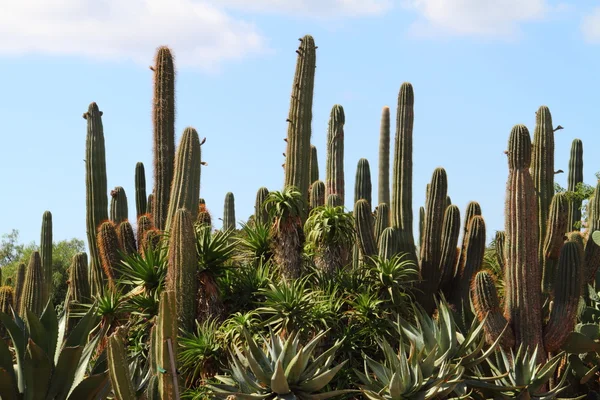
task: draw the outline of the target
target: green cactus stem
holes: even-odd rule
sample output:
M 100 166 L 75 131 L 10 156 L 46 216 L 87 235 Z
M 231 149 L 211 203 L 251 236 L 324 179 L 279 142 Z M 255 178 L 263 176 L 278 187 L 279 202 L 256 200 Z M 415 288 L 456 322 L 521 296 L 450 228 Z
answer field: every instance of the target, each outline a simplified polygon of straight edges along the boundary
M 482 214 L 481 208 L 478 202 L 472 201 L 468 203 L 465 214 L 462 239 L 460 260 L 462 258 L 465 251 L 466 240 L 468 236 L 468 229 L 471 219 L 475 216 L 481 216 Z
M 6 286 L 0 286 L 0 312 L 10 315 L 12 314 L 12 310 L 14 307 L 14 291 L 12 287 L 4 285 Z M 6 340 L 8 335 L 6 329 L 3 324 L 0 324 L 0 340 Z
M 317 150 L 316 146 L 312 145 L 311 144 L 310 163 L 310 184 L 309 186 L 313 184 L 315 181 L 319 180 L 319 170 L 318 157 Z
M 236 226 L 235 207 L 235 201 L 233 193 L 229 192 L 225 195 L 223 225 L 223 230 L 235 230 Z
M 161 237 L 161 232 L 157 229 L 153 227 L 146 231 L 146 232 L 141 244 L 142 254 L 143 254 L 149 249 L 157 249 L 160 243 Z
M 370 207 L 372 203 L 372 189 L 370 168 L 368 160 L 362 157 L 358 162 L 355 180 L 355 185 L 354 200 L 355 204 L 359 199 L 365 199 L 368 203 Z
M 574 193 L 577 189 L 577 185 L 583 183 L 583 145 L 581 139 L 574 139 L 572 143 L 570 154 L 568 174 L 568 185 L 567 190 Z M 581 230 L 581 212 L 582 200 L 574 198 L 570 200 L 569 205 L 568 226 L 568 230 Z
M 147 196 L 146 187 L 145 170 L 143 162 L 137 162 L 135 169 L 135 188 L 136 210 L 136 217 L 138 218 L 142 215 L 147 214 Z
M 30 311 L 34 314 L 39 317 L 43 311 L 44 305 L 43 290 L 44 280 L 41 257 L 39 251 L 34 251 L 31 256 L 25 275 L 22 292 L 20 298 L 20 305 L 19 309 L 22 316 L 26 315 L 26 311 Z
M 69 334 L 81 319 L 76 315 L 80 304 L 86 304 L 90 303 L 92 299 L 88 274 L 88 259 L 86 253 L 81 252 L 73 256 L 72 262 L 69 271 L 68 287 L 65 301 L 65 305 L 67 314 L 66 330 Z
M 585 255 L 583 272 L 584 278 L 584 283 L 590 283 L 594 280 L 597 271 L 600 265 L 600 246 L 593 240 L 591 240 L 591 235 L 600 229 L 600 179 L 597 184 L 593 195 L 589 200 L 588 207 L 589 205 L 589 224 L 588 239 L 585 246 Z
M 451 285 L 454 275 L 458 259 L 457 248 L 458 240 L 460 232 L 460 211 L 457 205 L 451 205 L 445 208 L 444 218 L 442 226 L 440 268 L 441 274 L 439 287 L 448 298 L 451 291 Z
M 131 255 L 137 252 L 137 248 L 136 244 L 135 235 L 132 227 L 129 221 L 125 220 L 119 224 L 117 228 L 117 235 L 118 239 L 119 247 L 124 254 Z
M 422 245 L 423 239 L 424 230 L 425 216 L 425 209 L 422 205 L 419 209 L 419 246 Z
M 147 231 L 151 229 L 153 226 L 151 219 L 150 214 L 144 214 L 139 217 L 137 223 L 137 230 L 136 235 L 138 247 L 139 247 L 141 251 L 141 244 L 145 237 Z
M 335 207 L 338 206 L 342 206 L 344 205 L 342 200 L 339 195 L 335 194 L 332 194 L 328 196 L 327 197 L 326 205 L 329 206 Z
M 147 206 L 147 213 L 151 215 L 153 211 L 153 202 L 154 196 L 152 193 L 148 195 Z
M 386 260 L 390 260 L 394 256 L 399 253 L 399 231 L 395 228 L 389 227 L 384 229 L 379 240 L 379 257 Z
M 359 246 L 362 257 L 371 257 L 377 254 L 377 247 L 374 234 L 373 218 L 368 201 L 365 199 L 359 199 L 355 204 L 354 210 L 357 238 L 357 242 Z
M 136 392 L 132 383 L 132 379 L 130 375 L 128 357 L 124 342 L 126 338 L 125 333 L 122 328 L 118 328 L 112 335 L 108 337 L 107 344 L 107 358 L 110 382 L 116 399 L 123 400 L 137 400 Z
M 111 197 L 110 208 L 110 220 L 114 222 L 117 225 L 128 218 L 128 208 L 127 197 L 125 191 L 122 187 L 118 186 L 110 192 Z
M 201 203 L 200 205 L 199 203 L 199 209 L 198 216 L 196 222 L 199 226 L 205 226 L 212 227 L 212 217 L 205 204 Z
M 312 36 L 306 35 L 300 41 L 300 45 L 297 51 L 297 61 L 292 90 L 288 120 L 287 145 L 285 165 L 285 180 L 284 187 L 296 187 L 307 198 L 308 194 L 310 175 L 310 146 L 314 81 L 316 65 L 316 46 Z
M 379 147 L 378 196 L 378 203 L 380 204 L 384 203 L 390 206 L 390 185 L 389 181 L 390 169 L 390 108 L 387 106 L 383 106 L 380 127 Z
M 40 245 L 40 256 L 42 261 L 43 281 L 43 304 L 45 305 L 52 295 L 52 277 L 53 273 L 52 262 L 53 238 L 52 217 L 51 211 L 45 211 L 43 215 L 42 221 Z
M 551 114 L 547 106 L 541 106 L 536 113 L 536 121 L 532 151 L 532 159 L 530 171 L 534 184 L 537 196 L 538 210 L 538 226 L 540 242 L 538 246 L 538 259 L 543 266 L 544 261 L 544 239 L 546 236 L 546 229 L 551 202 L 554 195 L 554 134 Z
M 194 327 L 194 322 L 196 314 L 197 272 L 197 266 L 198 262 L 196 250 L 193 220 L 189 212 L 184 209 L 179 209 L 175 214 L 169 240 L 169 266 L 166 279 L 166 290 L 175 292 L 177 316 L 180 327 L 187 331 L 192 331 Z
M 90 251 L 90 274 L 96 278 L 91 280 L 92 285 L 91 289 L 93 294 L 102 294 L 102 285 L 98 286 L 96 284 L 101 282 L 101 262 L 96 243 L 96 239 L 97 229 L 102 222 L 108 219 L 108 205 L 105 148 L 103 128 L 101 117 L 102 113 L 98 108 L 97 103 L 91 103 L 87 112 L 83 115 L 87 122 L 86 151 L 86 229 L 88 242 L 88 246 Z
M 380 203 L 377 208 L 376 212 L 375 225 L 374 231 L 376 240 L 378 242 L 384 230 L 390 226 L 390 211 L 389 207 L 387 203 Z
M 325 205 L 325 196 L 326 188 L 324 182 L 318 180 L 312 183 L 309 199 L 309 208 L 312 209 Z
M 115 282 L 118 277 L 118 273 L 116 269 L 120 261 L 119 248 L 120 250 L 117 232 L 114 223 L 111 221 L 106 221 L 101 224 L 98 230 L 97 241 L 98 248 L 100 255 L 104 275 L 108 280 L 108 285 L 110 289 L 115 289 Z
M 169 48 L 161 45 L 157 50 L 154 67 L 152 68 L 154 75 L 154 92 L 152 116 L 153 120 L 154 162 L 154 195 L 152 212 L 154 224 L 158 230 L 164 230 L 166 223 L 174 165 L 175 149 L 175 71 L 173 57 Z
M 26 265 L 20 262 L 15 273 L 15 296 L 14 298 L 15 310 L 20 316 L 20 303 L 22 296 L 25 278 L 26 272 Z
M 326 198 L 334 194 L 339 196 L 342 205 L 344 204 L 345 196 L 344 165 L 344 132 L 345 116 L 343 107 L 337 104 L 332 107 L 329 121 L 327 135 L 326 173 L 326 178 L 325 182 L 326 190 Z
M 505 231 L 497 231 L 495 235 L 495 251 L 496 259 L 501 270 L 503 270 L 505 266 Z
M 412 195 L 412 169 L 413 165 L 412 154 L 414 111 L 414 97 L 413 88 L 410 83 L 405 82 L 401 86 L 398 97 L 398 104 L 396 122 L 396 130 L 394 150 L 393 172 L 391 208 L 392 226 L 396 227 L 403 231 L 408 233 L 407 240 L 410 245 L 414 247 L 413 226 Z
M 265 187 L 260 187 L 257 192 L 255 203 L 255 210 L 254 217 L 257 224 L 263 225 L 267 225 L 269 221 L 269 215 L 268 210 L 264 207 L 264 203 L 270 191 Z
M 543 268 L 542 290 L 546 293 L 551 293 L 554 280 L 556 265 L 568 226 L 568 201 L 565 193 L 557 193 L 553 198 L 550 207 L 545 233 L 542 264 Z
M 163 291 L 160 296 L 159 311 L 157 318 L 156 327 L 155 353 L 156 357 L 156 368 L 158 372 L 158 382 L 160 397 L 162 399 L 179 399 L 179 386 L 176 361 L 177 359 L 177 339 L 178 333 L 176 296 L 173 291 Z

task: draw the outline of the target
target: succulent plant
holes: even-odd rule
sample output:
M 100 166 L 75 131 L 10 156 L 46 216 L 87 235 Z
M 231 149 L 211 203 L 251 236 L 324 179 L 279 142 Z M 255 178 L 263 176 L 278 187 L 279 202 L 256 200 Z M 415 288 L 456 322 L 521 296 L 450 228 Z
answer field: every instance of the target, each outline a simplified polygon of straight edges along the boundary
M 329 205 L 329 196 L 336 195 L 339 197 L 339 204 L 331 204 L 336 206 L 344 204 L 345 196 L 344 167 L 344 132 L 345 116 L 343 107 L 337 104 L 332 107 L 328 127 L 327 140 L 326 175 L 325 185 L 326 189 L 325 196 Z
M 568 174 L 568 183 L 567 190 L 573 192 L 577 190 L 577 185 L 583 183 L 583 145 L 581 139 L 574 139 L 572 143 L 570 154 Z M 582 201 L 576 198 L 572 198 L 569 203 L 568 226 L 568 231 L 576 229 L 577 230 L 581 230 L 581 211 Z
M 19 304 L 20 315 L 25 316 L 28 311 L 38 316 L 42 313 L 44 305 L 44 279 L 41 258 L 39 252 L 34 251 L 31 255 L 25 276 L 22 291 L 20 295 L 20 306 Z
M 361 255 L 364 257 L 370 257 L 377 254 L 377 244 L 374 233 L 373 218 L 368 201 L 365 199 L 360 199 L 355 203 L 354 212 L 354 218 L 356 226 L 357 243 L 359 247 Z
M 312 145 L 311 144 L 310 165 L 310 185 L 312 185 L 315 181 L 319 180 L 319 172 L 318 157 L 317 150 L 316 146 Z
M 137 219 L 148 212 L 147 198 L 146 189 L 145 168 L 143 162 L 137 162 L 135 169 L 135 189 L 136 209 L 136 213 Z
M 235 230 L 236 226 L 235 207 L 235 199 L 233 193 L 228 192 L 225 197 L 224 207 L 223 222 L 223 230 Z
M 325 192 L 326 190 L 325 185 L 322 181 L 318 180 L 312 183 L 310 192 L 309 201 L 309 208 L 312 209 L 325 205 Z
M 258 224 L 266 225 L 269 221 L 269 215 L 268 211 L 263 205 L 267 197 L 268 197 L 269 191 L 266 187 L 262 187 L 257 190 L 255 205 L 255 210 L 254 214 L 255 222 Z
M 389 182 L 390 168 L 390 109 L 388 106 L 384 106 L 382 110 L 379 143 L 379 161 L 378 184 L 378 204 L 384 203 L 390 206 L 390 186 Z
M 354 203 L 361 199 L 365 199 L 370 206 L 372 203 L 372 189 L 370 168 L 368 160 L 364 158 L 360 158 L 358 162 L 355 181 Z
M 116 398 L 120 400 L 136 400 L 137 398 L 130 374 L 126 348 L 124 344 L 124 332 L 118 329 L 108 338 L 107 351 L 107 357 L 109 376 L 112 388 Z
M 23 291 L 24 284 L 25 280 L 26 270 L 26 265 L 23 263 L 19 263 L 16 271 L 15 278 L 15 297 L 14 301 L 15 305 L 15 310 L 20 316 L 20 303 Z
M 110 207 L 110 220 L 117 225 L 128 218 L 128 206 L 126 192 L 121 186 L 117 186 L 110 192 L 111 196 Z
M 118 240 L 119 248 L 123 253 L 127 254 L 131 254 L 137 252 L 137 248 L 134 231 L 131 225 L 127 219 L 118 224 L 116 232 Z
M 40 245 L 40 253 L 43 275 L 43 297 L 42 304 L 44 304 L 51 298 L 52 284 L 52 273 L 53 275 L 52 264 L 53 236 L 52 227 L 52 215 L 50 211 L 45 211 L 43 215 L 42 222 Z
M 376 211 L 374 231 L 376 241 L 378 242 L 384 229 L 388 228 L 390 225 L 390 211 L 389 207 L 387 203 L 380 203 L 377 207 Z

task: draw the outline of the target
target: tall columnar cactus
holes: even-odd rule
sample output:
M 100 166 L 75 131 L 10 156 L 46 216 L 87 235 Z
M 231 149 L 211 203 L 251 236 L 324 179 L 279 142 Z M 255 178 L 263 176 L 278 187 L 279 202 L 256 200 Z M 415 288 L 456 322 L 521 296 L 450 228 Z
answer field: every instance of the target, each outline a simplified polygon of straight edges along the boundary
M 162 399 L 175 399 L 179 398 L 179 386 L 176 361 L 177 359 L 177 341 L 178 331 L 176 297 L 175 292 L 166 290 L 161 293 L 159 305 L 159 311 L 155 328 L 156 329 L 154 345 L 155 366 L 158 371 L 158 382 L 160 397 Z
M 175 293 L 177 315 L 179 326 L 187 331 L 192 331 L 194 327 L 194 321 L 196 316 L 197 268 L 198 263 L 195 242 L 193 220 L 189 212 L 184 209 L 179 209 L 175 214 L 170 233 L 169 244 L 169 266 L 166 279 L 166 289 Z
M 154 227 L 149 214 L 144 214 L 138 218 L 137 223 L 137 230 L 136 235 L 138 248 L 141 250 L 141 244 L 145 237 L 147 231 Z
M 120 261 L 119 250 L 120 249 L 119 244 L 118 237 L 114 223 L 110 221 L 106 221 L 98 228 L 97 243 L 99 252 L 104 273 L 102 279 L 108 278 L 109 288 L 114 289 L 115 281 L 118 277 L 116 269 Z M 92 285 L 98 284 L 97 282 Z
M 355 187 L 354 200 L 355 204 L 359 199 L 365 199 L 368 203 L 370 207 L 372 203 L 372 189 L 370 168 L 368 160 L 364 158 L 361 158 L 358 163 L 357 168 L 355 182 Z
M 551 114 L 547 106 L 541 106 L 536 113 L 536 123 L 534 133 L 532 152 L 532 163 L 530 171 L 533 179 L 537 197 L 538 209 L 538 237 L 540 241 L 538 245 L 538 256 L 540 263 L 543 263 L 544 255 L 544 239 L 546 235 L 546 229 L 550 205 L 554 192 L 554 135 Z
M 110 193 L 111 197 L 110 208 L 110 220 L 117 224 L 117 225 L 128 218 L 128 206 L 126 193 L 123 187 L 117 186 Z
M 600 179 L 597 184 L 593 195 L 589 200 L 588 208 L 589 206 L 589 226 L 588 239 L 585 246 L 585 256 L 583 272 L 584 276 L 584 283 L 588 283 L 592 282 L 600 265 L 600 246 L 593 240 L 591 240 L 591 235 L 596 231 L 600 230 Z
M 81 252 L 73 256 L 72 262 L 69 271 L 69 284 L 67 296 L 68 300 L 68 303 L 75 302 L 85 304 L 91 300 L 91 296 L 90 285 L 88 277 L 88 258 L 86 252 Z
M 429 195 L 427 199 L 424 226 L 423 241 L 420 250 L 420 268 L 422 280 L 421 287 L 423 295 L 423 299 L 422 304 L 425 310 L 432 311 L 434 304 L 434 296 L 437 292 L 441 278 L 440 266 L 442 241 L 441 243 L 447 192 L 447 178 L 446 171 L 442 168 L 435 168 L 430 185 Z
M 355 204 L 354 211 L 354 215 L 356 227 L 357 241 L 362 256 L 366 256 L 371 257 L 377 254 L 377 246 L 374 234 L 373 218 L 368 201 L 364 199 L 359 199 Z
M 235 201 L 233 193 L 229 192 L 225 195 L 223 225 L 223 230 L 233 230 L 236 228 L 235 205 Z
M 15 275 L 15 297 L 14 301 L 15 307 L 15 311 L 20 314 L 20 303 L 22 296 L 25 279 L 26 271 L 26 265 L 23 263 L 19 263 Z
M 137 251 L 137 247 L 135 238 L 135 234 L 131 225 L 126 219 L 117 226 L 117 234 L 120 250 L 127 255 L 131 255 Z
M 425 207 L 421 206 L 420 208 L 419 206 L 419 226 L 418 224 L 419 229 L 418 233 L 419 235 L 418 240 L 419 238 L 419 246 L 423 245 L 422 244 L 424 231 L 425 213 Z
M 198 216 L 196 222 L 198 225 L 203 226 L 208 226 L 210 229 L 212 226 L 212 219 L 211 215 L 209 211 L 204 203 L 200 203 L 199 206 Z
M 328 126 L 327 139 L 326 170 L 326 178 L 325 182 L 326 190 L 326 198 L 334 194 L 339 196 L 341 203 L 344 204 L 345 196 L 344 165 L 344 132 L 345 116 L 343 107 L 337 104 L 332 107 Z
M 496 259 L 500 268 L 503 270 L 505 266 L 505 231 L 497 231 L 495 235 L 495 247 Z
M 439 287 L 448 298 L 451 291 L 451 286 L 458 258 L 457 249 L 457 245 L 460 232 L 460 211 L 457 205 L 451 205 L 445 208 L 444 218 L 442 226 L 441 247 L 440 272 L 441 274 Z
M 384 230 L 390 226 L 390 221 L 389 217 L 390 213 L 389 207 L 387 203 L 380 203 L 377 208 L 375 222 L 375 229 L 374 227 L 375 237 L 376 241 L 378 242 Z
M 102 222 L 108 219 L 108 205 L 105 148 L 103 128 L 101 117 L 102 113 L 98 108 L 97 103 L 91 103 L 87 111 L 83 116 L 87 121 L 86 152 L 86 228 L 88 241 L 88 245 L 90 252 L 90 275 L 95 277 L 95 279 L 91 279 L 92 285 L 91 289 L 93 294 L 98 294 L 102 292 L 102 286 L 96 286 L 95 283 L 100 282 L 102 274 L 100 257 L 98 251 L 96 241 L 97 229 Z
M 154 87 L 153 110 L 152 114 L 153 120 L 154 164 L 154 195 L 152 212 L 155 226 L 160 230 L 164 230 L 166 222 L 173 174 L 175 151 L 175 72 L 173 58 L 171 51 L 167 46 L 158 47 L 155 59 L 155 64 L 152 69 L 154 74 Z
M 138 219 L 142 215 L 147 213 L 147 196 L 146 187 L 145 170 L 143 162 L 137 162 L 135 169 L 135 188 L 136 210 L 136 215 Z
M 34 251 L 31 256 L 26 272 L 21 295 L 20 296 L 20 304 L 19 311 L 22 316 L 25 316 L 27 309 L 39 317 L 41 314 L 45 305 L 43 295 L 44 278 L 40 253 L 38 251 Z
M 387 260 L 391 259 L 394 256 L 399 253 L 399 230 L 393 227 L 389 227 L 384 229 L 379 240 L 379 252 L 378 254 L 380 258 Z
M 107 359 L 110 381 L 116 399 L 123 400 L 137 400 L 136 392 L 133 386 L 130 374 L 128 358 L 126 347 L 124 342 L 126 338 L 122 328 L 118 328 L 112 335 L 108 337 L 107 344 Z
M 167 219 L 165 225 L 165 230 L 169 230 L 176 211 L 181 208 L 185 208 L 190 214 L 191 218 L 195 221 L 197 217 L 200 187 L 201 163 L 201 150 L 200 141 L 196 129 L 188 126 L 184 131 L 179 144 L 175 160 L 175 169 L 171 188 Z
M 52 215 L 50 211 L 45 211 L 43 215 L 42 221 L 40 245 L 40 255 L 42 263 L 43 279 L 43 304 L 45 305 L 52 295 L 52 254 L 53 246 Z
M 337 206 L 344 206 L 344 204 L 342 200 L 339 195 L 335 194 L 330 194 L 332 195 L 328 195 L 326 201 L 326 205 L 334 207 Z
M 14 307 L 14 291 L 12 287 L 8 286 L 0 286 L 0 312 L 11 315 L 12 311 L 11 311 Z M 6 338 L 7 334 L 6 330 L 3 324 L 0 324 L 0 340 L 4 340 Z
M 257 192 L 255 203 L 255 210 L 254 217 L 257 224 L 264 225 L 268 224 L 269 220 L 269 215 L 268 211 L 264 206 L 265 201 L 270 191 L 265 187 L 260 187 Z
M 384 106 L 382 110 L 379 144 L 379 161 L 378 184 L 378 203 L 380 204 L 384 203 L 390 206 L 390 186 L 389 182 L 390 166 L 390 109 L 388 106 Z
M 155 194 L 151 193 L 148 195 L 147 206 L 147 213 L 151 215 L 153 211 L 154 195 Z
M 543 273 L 542 288 L 545 293 L 550 293 L 552 289 L 557 261 L 564 241 L 564 236 L 567 231 L 568 225 L 568 201 L 565 193 L 558 193 L 554 195 L 551 203 L 545 231 L 545 237 L 543 243 L 542 263 L 543 269 Z
M 568 174 L 568 185 L 567 190 L 573 192 L 577 189 L 577 185 L 583 182 L 583 145 L 581 139 L 574 139 L 572 143 L 570 154 Z M 578 199 L 571 199 L 569 203 L 568 230 L 581 230 L 581 211 L 582 201 Z
M 317 150 L 316 146 L 312 145 L 311 144 L 310 165 L 310 182 L 309 186 L 313 184 L 315 181 L 319 180 L 319 170 L 318 157 Z
M 316 46 L 312 36 L 307 35 L 300 39 L 300 45 L 297 51 L 298 56 L 293 84 L 288 120 L 287 145 L 285 167 L 285 187 L 296 187 L 304 196 L 308 196 L 308 192 L 310 176 L 310 146 L 314 81 L 316 65 Z
M 309 199 L 309 208 L 312 209 L 321 206 L 325 205 L 325 194 L 326 190 L 324 182 L 319 180 L 312 183 Z
M 414 95 L 412 85 L 406 82 L 401 85 L 399 93 L 396 123 L 396 133 L 395 138 L 391 208 L 392 218 L 392 226 L 399 228 L 402 231 L 408 233 L 407 237 L 408 243 L 412 246 L 414 245 L 412 203 L 412 169 L 413 165 L 412 158 L 413 129 L 414 113 Z

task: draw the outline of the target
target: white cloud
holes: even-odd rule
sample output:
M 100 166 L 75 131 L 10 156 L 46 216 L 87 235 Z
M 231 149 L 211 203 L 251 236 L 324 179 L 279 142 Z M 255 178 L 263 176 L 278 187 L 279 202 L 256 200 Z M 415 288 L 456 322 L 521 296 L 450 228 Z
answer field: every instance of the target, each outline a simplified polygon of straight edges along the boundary
M 540 20 L 546 17 L 551 9 L 546 0 L 409 0 L 404 2 L 407 7 L 416 10 L 423 18 L 413 26 L 413 32 L 420 34 L 441 34 L 474 35 L 493 37 L 510 37 L 519 33 L 519 24 L 530 21 Z
M 393 0 L 211 0 L 212 3 L 244 11 L 267 13 L 281 13 L 306 17 L 354 17 L 370 15 L 377 15 L 389 10 L 392 6 Z
M 0 54 L 15 54 L 40 53 L 58 55 L 80 55 L 104 59 L 128 59 L 150 65 L 157 46 L 168 45 L 173 49 L 178 65 L 196 66 L 209 70 L 217 68 L 219 63 L 226 60 L 239 59 L 250 54 L 265 51 L 264 40 L 252 24 L 234 18 L 205 0 L 3 0 L 0 15 Z
M 593 43 L 600 43 L 600 7 L 596 7 L 590 14 L 585 16 L 582 21 L 581 29 L 586 40 Z

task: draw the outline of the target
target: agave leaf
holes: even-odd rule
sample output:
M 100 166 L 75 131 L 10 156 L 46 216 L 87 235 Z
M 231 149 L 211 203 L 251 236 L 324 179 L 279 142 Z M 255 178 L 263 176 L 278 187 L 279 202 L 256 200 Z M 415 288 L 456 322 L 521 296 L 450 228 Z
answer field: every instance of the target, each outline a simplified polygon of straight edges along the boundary
M 278 395 L 290 393 L 290 388 L 288 384 L 287 379 L 284 372 L 281 360 L 277 360 L 274 373 L 271 379 L 271 390 Z
M 91 307 L 88 311 L 80 320 L 74 328 L 66 340 L 64 346 L 69 347 L 73 347 L 82 346 L 87 343 L 89 333 L 93 329 L 97 322 L 97 318 L 95 314 L 95 307 Z
M 389 384 L 389 392 L 392 399 L 400 398 L 401 397 L 403 393 L 401 385 L 401 378 L 398 374 L 397 372 L 393 374 Z
M 54 306 L 50 300 L 49 300 L 39 319 L 44 328 L 47 333 L 47 353 L 49 357 L 53 358 L 56 351 L 58 339 L 58 318 Z
M 18 400 L 18 391 L 16 379 L 14 375 L 14 371 L 11 366 L 10 370 L 7 370 L 1 367 L 0 368 L 0 399 L 7 400 Z M 0 339 L 0 343 L 4 341 Z
M 245 391 L 244 389 L 248 388 L 254 391 L 261 391 L 262 389 L 246 372 L 245 368 L 240 362 L 234 355 L 230 353 L 230 358 L 232 359 L 233 365 L 230 364 L 231 371 L 233 376 L 240 385 L 242 385 L 242 390 Z
M 300 349 L 300 350 L 296 355 L 290 362 L 286 370 L 285 369 L 285 374 L 289 383 L 294 384 L 299 381 L 302 371 L 302 367 L 304 363 L 304 349 Z
M 107 371 L 99 374 L 92 375 L 83 380 L 73 389 L 68 398 L 68 400 L 96 400 L 102 397 L 103 393 L 110 389 L 110 383 Z
M 343 341 L 338 341 L 334 345 L 324 352 L 318 357 L 305 369 L 300 378 L 300 380 L 304 380 L 313 376 L 320 367 L 326 363 L 330 356 L 333 356 L 338 349 L 341 345 Z
M 6 341 L 0 338 L 0 371 L 5 371 L 1 373 L 2 377 L 0 387 L 0 399 L 4 399 L 4 395 L 1 393 L 3 392 L 1 388 L 9 389 L 15 392 L 18 392 L 18 388 L 17 379 L 13 366 L 12 355 Z
M 264 371 L 269 374 L 273 373 L 272 367 L 266 355 L 259 349 L 257 344 L 253 337 L 250 334 L 244 326 L 243 333 L 246 340 L 250 353 L 263 370 Z
M 294 340 L 298 333 L 291 333 L 290 335 L 284 343 L 281 353 L 279 356 L 278 360 L 280 360 L 284 371 L 295 354 L 292 352 L 293 344 Z
M 65 338 L 66 330 L 67 314 L 65 311 L 58 322 L 57 335 L 57 345 L 56 349 L 54 353 L 54 360 L 55 366 L 58 362 L 58 359 L 60 355 L 62 346 Z
M 382 382 L 382 384 L 387 385 L 391 379 L 391 376 L 388 375 L 388 370 L 381 364 L 377 362 L 369 357 L 365 355 L 364 357 L 365 367 L 366 372 L 367 370 L 367 365 L 371 369 L 377 378 L 378 381 Z M 402 373 L 399 375 L 404 376 Z M 369 376 L 368 372 L 366 375 Z
M 32 312 L 30 310 L 26 310 L 26 322 L 27 328 L 29 332 L 30 339 L 46 353 L 50 354 L 52 353 L 48 353 L 48 341 L 49 335 L 44 328 L 38 317 Z
M 270 383 L 270 377 L 272 374 L 263 370 L 263 368 L 256 359 L 251 351 L 246 353 L 248 364 L 250 369 L 257 379 L 262 385 L 268 386 Z M 237 352 L 237 347 L 236 350 Z M 264 358 L 264 353 L 263 356 Z
M 28 336 L 23 328 L 20 328 L 16 320 L 20 318 L 14 314 L 14 309 L 12 314 L 16 317 L 14 322 L 7 314 L 0 312 L 0 322 L 4 325 L 8 332 L 14 346 L 16 355 L 17 371 L 23 371 L 23 361 L 25 350 L 25 342 Z M 23 393 L 25 389 L 24 378 L 22 372 L 18 372 L 17 375 L 17 380 L 19 391 Z
M 359 392 L 356 390 L 351 390 L 347 389 L 349 390 L 339 390 L 323 393 L 316 394 L 312 394 L 306 397 L 307 399 L 312 400 L 323 400 L 327 399 L 346 394 L 355 393 Z
M 58 362 L 55 369 L 56 373 L 53 374 L 49 387 L 47 398 L 59 400 L 63 400 L 66 399 L 71 388 L 80 357 L 83 350 L 82 345 L 77 347 L 66 347 L 62 349 Z
M 81 354 L 76 372 L 73 379 L 73 383 L 67 399 L 72 399 L 75 392 L 75 391 L 84 380 L 90 360 L 96 349 L 98 342 L 106 335 L 107 327 L 104 327 L 86 345 L 84 341 L 87 340 L 87 333 L 84 338 L 86 338 L 81 345 L 85 345 Z M 85 315 L 77 325 L 72 333 L 64 344 L 65 347 L 77 347 L 69 344 L 71 342 L 80 343 L 82 342 L 76 336 L 72 341 L 71 338 L 77 330 L 76 335 L 82 335 L 84 328 L 88 331 L 92 329 L 87 325 L 91 325 L 90 320 L 85 321 Z M 100 381 L 100 376 L 103 374 L 94 374 L 86 379 L 86 381 L 93 376 L 97 376 L 95 378 L 83 386 L 81 390 L 93 382 Z M 77 329 L 82 325 L 81 331 Z M 108 381 L 108 373 L 106 373 L 106 378 Z
M 26 350 L 23 365 L 23 372 L 25 384 L 25 398 L 28 400 L 43 400 L 48 389 L 48 385 L 50 381 L 52 373 L 52 364 L 44 350 L 39 346 L 30 338 Z
M 364 392 L 363 390 L 363 394 L 367 399 L 372 400 L 386 400 L 385 397 L 382 396 L 374 392 L 369 390 L 365 390 Z
M 347 362 L 346 360 L 329 370 L 322 373 L 311 379 L 305 381 L 301 383 L 301 390 L 305 391 L 310 393 L 319 391 L 329 383 L 337 373 Z

